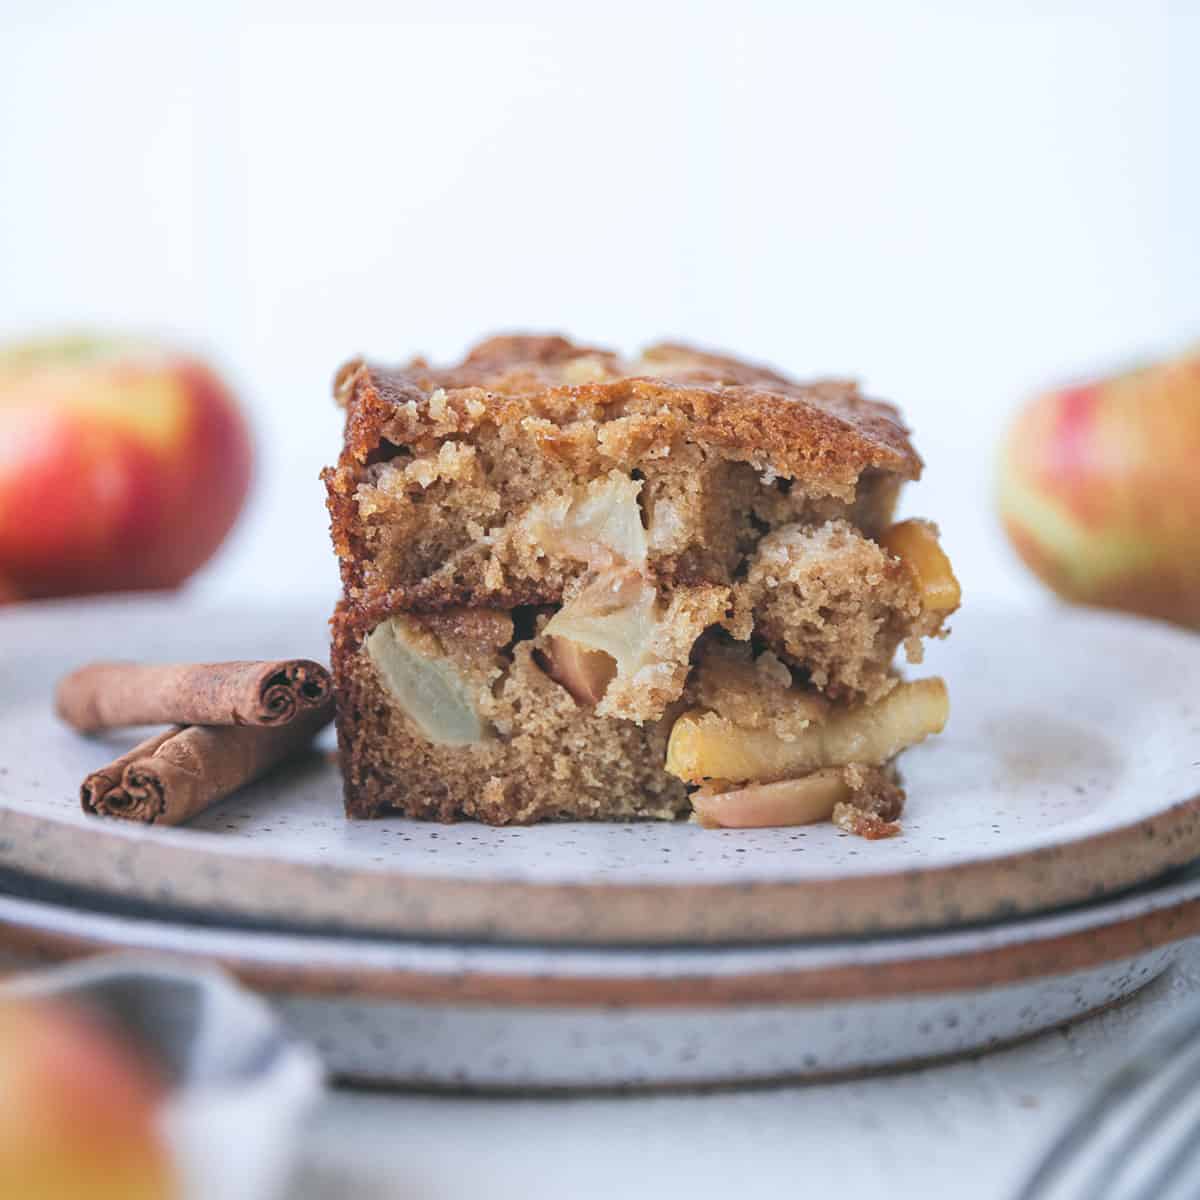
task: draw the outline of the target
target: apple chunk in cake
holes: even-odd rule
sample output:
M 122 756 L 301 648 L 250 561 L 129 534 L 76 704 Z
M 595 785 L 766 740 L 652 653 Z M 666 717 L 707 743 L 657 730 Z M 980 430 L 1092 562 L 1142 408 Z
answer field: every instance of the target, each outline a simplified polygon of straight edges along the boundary
M 900 645 L 917 662 L 922 638 L 939 635 L 958 602 L 958 587 L 931 524 L 891 521 L 899 490 L 922 466 L 895 409 L 838 380 L 800 385 L 766 368 L 678 346 L 657 346 L 631 361 L 554 337 L 507 337 L 481 343 L 458 365 L 436 369 L 419 359 L 397 370 L 350 362 L 334 386 L 347 415 L 343 451 L 325 477 L 344 591 L 332 625 L 347 813 L 365 817 L 389 810 L 446 820 L 467 817 L 498 823 L 570 818 L 673 817 L 693 807 L 706 824 L 743 825 L 833 818 L 861 832 L 891 828 L 902 798 L 892 765 L 898 752 L 942 727 L 947 703 L 939 680 L 902 684 L 891 663 Z

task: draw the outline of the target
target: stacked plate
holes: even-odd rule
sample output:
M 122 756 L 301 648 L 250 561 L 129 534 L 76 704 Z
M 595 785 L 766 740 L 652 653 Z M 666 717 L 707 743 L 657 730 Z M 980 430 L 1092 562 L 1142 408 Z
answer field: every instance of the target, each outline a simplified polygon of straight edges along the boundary
M 502 829 L 393 820 L 349 824 L 341 816 L 338 774 L 325 755 L 276 774 L 179 829 L 150 829 L 86 818 L 78 811 L 77 786 L 87 771 L 129 746 L 137 734 L 96 742 L 56 726 L 49 703 L 56 676 L 89 657 L 173 660 L 319 655 L 326 639 L 321 613 L 213 612 L 162 599 L 14 608 L 0 616 L 0 891 L 0 952 L 24 963 L 129 947 L 221 962 L 271 999 L 342 1077 L 434 1086 L 493 1088 L 687 1084 L 834 1074 L 956 1054 L 1023 1037 L 1125 997 L 1166 969 L 1183 941 L 1200 930 L 1200 786 L 1200 640 L 1162 627 L 1094 613 L 971 611 L 929 656 L 928 670 L 947 676 L 954 710 L 948 733 L 904 757 L 910 799 L 899 838 L 869 843 L 825 826 L 759 831 L 708 831 L 687 824 L 565 825 Z

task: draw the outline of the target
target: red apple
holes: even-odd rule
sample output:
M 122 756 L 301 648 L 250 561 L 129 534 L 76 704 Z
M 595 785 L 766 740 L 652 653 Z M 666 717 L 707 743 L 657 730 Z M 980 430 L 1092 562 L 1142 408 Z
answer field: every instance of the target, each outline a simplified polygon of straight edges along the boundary
M 86 1014 L 48 1002 L 0 1002 L 0 1196 L 61 1200 L 166 1200 L 179 1195 L 168 1150 L 157 1128 L 156 1113 L 163 1089 L 150 1068 Z
M 64 338 L 0 347 L 0 573 L 18 594 L 33 597 L 129 589 L 165 588 L 178 585 L 214 553 L 240 512 L 250 483 L 251 445 L 248 429 L 229 390 L 208 366 L 180 352 L 144 342 L 93 338 Z
M 1176 359 L 1037 396 L 1018 414 L 1002 450 L 999 505 L 1005 527 L 1020 556 L 1056 593 L 1069 600 L 1130 611 L 1200 628 L 1200 351 Z

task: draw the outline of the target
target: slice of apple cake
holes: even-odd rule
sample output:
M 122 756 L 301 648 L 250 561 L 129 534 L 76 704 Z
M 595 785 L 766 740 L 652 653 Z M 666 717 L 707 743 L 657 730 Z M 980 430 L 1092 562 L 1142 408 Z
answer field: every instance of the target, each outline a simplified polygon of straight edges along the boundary
M 670 818 L 694 809 L 705 824 L 786 824 L 834 817 L 843 827 L 872 836 L 891 832 L 903 798 L 892 764 L 898 752 L 942 728 L 949 710 L 940 679 L 904 683 L 891 665 L 900 645 L 913 662 L 958 604 L 958 586 L 928 522 L 891 523 L 898 492 L 922 467 L 896 411 L 841 380 L 800 385 L 769 369 L 676 345 L 657 345 L 631 361 L 557 337 L 499 337 L 478 345 L 456 366 L 436 369 L 419 359 L 397 370 L 353 361 L 338 372 L 334 390 L 346 413 L 344 450 L 324 475 L 344 593 L 333 620 L 333 657 L 347 813 L 358 818 L 389 811 L 444 820 L 466 817 L 496 823 L 565 819 Z

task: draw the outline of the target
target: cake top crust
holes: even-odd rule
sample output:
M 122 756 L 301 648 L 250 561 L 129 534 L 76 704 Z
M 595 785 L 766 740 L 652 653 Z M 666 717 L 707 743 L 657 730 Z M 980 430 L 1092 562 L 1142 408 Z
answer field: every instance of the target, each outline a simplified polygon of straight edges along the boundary
M 505 335 L 479 342 L 458 365 L 436 368 L 420 357 L 397 369 L 352 360 L 335 376 L 334 395 L 347 409 L 345 452 L 362 463 L 384 442 L 418 446 L 469 434 L 485 424 L 523 423 L 546 453 L 579 460 L 599 455 L 609 463 L 634 463 L 642 456 L 668 453 L 674 439 L 690 440 L 785 478 L 799 478 L 838 490 L 849 488 L 864 471 L 885 471 L 909 480 L 919 477 L 922 465 L 895 406 L 863 396 L 854 381 L 830 379 L 801 384 L 767 367 L 677 343 L 650 345 L 638 358 L 626 361 L 610 350 L 576 344 L 556 335 Z

